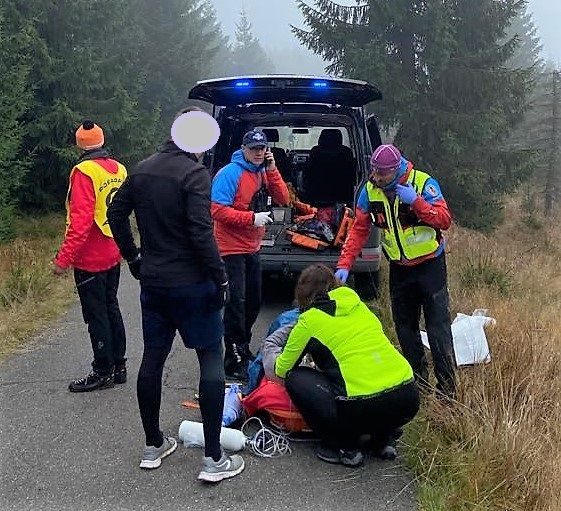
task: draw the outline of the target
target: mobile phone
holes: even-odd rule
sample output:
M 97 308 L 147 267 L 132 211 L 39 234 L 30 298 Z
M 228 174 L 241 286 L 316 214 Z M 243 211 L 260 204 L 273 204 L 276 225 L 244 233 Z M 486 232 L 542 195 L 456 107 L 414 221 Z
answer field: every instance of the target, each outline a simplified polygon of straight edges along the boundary
M 271 158 L 266 156 L 265 155 L 264 161 L 264 165 L 267 167 L 271 162 Z M 266 147 L 265 151 L 266 153 L 270 151 L 270 148 L 268 147 Z

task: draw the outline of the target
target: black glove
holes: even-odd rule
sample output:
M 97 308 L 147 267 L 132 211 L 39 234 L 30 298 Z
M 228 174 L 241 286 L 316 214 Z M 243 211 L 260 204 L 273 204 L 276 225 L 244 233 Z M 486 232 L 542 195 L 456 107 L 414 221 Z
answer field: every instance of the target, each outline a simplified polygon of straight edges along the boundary
M 230 297 L 229 288 L 229 284 L 227 280 L 221 284 L 217 285 L 217 299 L 216 301 L 219 309 L 222 309 L 228 302 Z
M 129 261 L 128 264 L 131 275 L 137 280 L 140 280 L 141 257 L 140 253 L 139 253 L 134 260 Z

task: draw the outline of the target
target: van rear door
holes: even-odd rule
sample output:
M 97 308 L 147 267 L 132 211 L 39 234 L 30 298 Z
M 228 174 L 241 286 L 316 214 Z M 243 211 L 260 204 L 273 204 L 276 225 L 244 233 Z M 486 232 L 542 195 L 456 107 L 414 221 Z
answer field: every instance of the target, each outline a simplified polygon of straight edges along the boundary
M 249 104 L 276 103 L 301 103 L 332 104 L 351 107 L 362 107 L 371 102 L 382 99 L 382 94 L 377 88 L 367 82 L 347 79 L 306 76 L 280 75 L 237 77 L 206 80 L 198 82 L 191 90 L 189 94 L 190 99 L 201 100 L 217 106 L 229 106 Z

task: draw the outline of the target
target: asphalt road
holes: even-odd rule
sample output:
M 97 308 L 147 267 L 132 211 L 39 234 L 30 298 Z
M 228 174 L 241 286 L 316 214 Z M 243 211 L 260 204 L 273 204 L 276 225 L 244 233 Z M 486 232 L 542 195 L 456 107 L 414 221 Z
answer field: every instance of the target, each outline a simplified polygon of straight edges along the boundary
M 203 450 L 179 446 L 176 453 L 165 459 L 157 471 L 143 471 L 137 467 L 144 440 L 136 403 L 135 376 L 141 359 L 141 338 L 137 283 L 131 280 L 126 269 L 120 292 L 122 310 L 128 334 L 129 382 L 113 389 L 83 394 L 70 394 L 67 389 L 69 381 L 88 373 L 91 354 L 89 343 L 78 304 L 34 341 L 27 353 L 13 356 L 0 364 L 0 509 L 4 511 L 41 510 L 45 511 L 194 510 L 232 511 L 237 510 L 376 510 L 409 511 L 416 509 L 411 477 L 399 462 L 386 462 L 370 459 L 358 470 L 322 463 L 314 455 L 315 443 L 292 443 L 292 454 L 277 459 L 262 459 L 245 452 L 246 469 L 240 476 L 211 487 L 196 482 Z M 197 386 L 198 372 L 195 357 L 177 339 L 166 366 L 161 418 L 163 431 L 176 437 L 180 422 L 185 419 L 200 420 L 199 411 L 181 408 L 180 401 L 192 398 Z M 280 310 L 290 305 L 290 293 L 270 280 L 266 285 L 269 298 L 254 330 L 255 347 L 270 322 Z

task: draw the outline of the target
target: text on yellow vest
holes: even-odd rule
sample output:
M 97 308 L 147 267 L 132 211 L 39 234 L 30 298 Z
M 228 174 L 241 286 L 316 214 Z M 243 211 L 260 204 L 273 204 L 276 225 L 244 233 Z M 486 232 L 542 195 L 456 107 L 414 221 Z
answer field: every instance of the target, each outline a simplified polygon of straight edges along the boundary
M 109 237 L 113 237 L 107 218 L 107 211 L 113 197 L 124 181 L 127 175 L 125 167 L 121 164 L 117 162 L 118 168 L 117 173 L 113 174 L 108 171 L 99 164 L 92 160 L 86 160 L 76 165 L 73 169 L 70 176 L 70 183 L 74 173 L 78 170 L 89 177 L 92 181 L 95 194 L 95 210 L 94 219 L 96 224 L 105 236 Z M 70 185 L 69 187 L 66 203 L 67 215 L 67 230 L 70 223 Z

